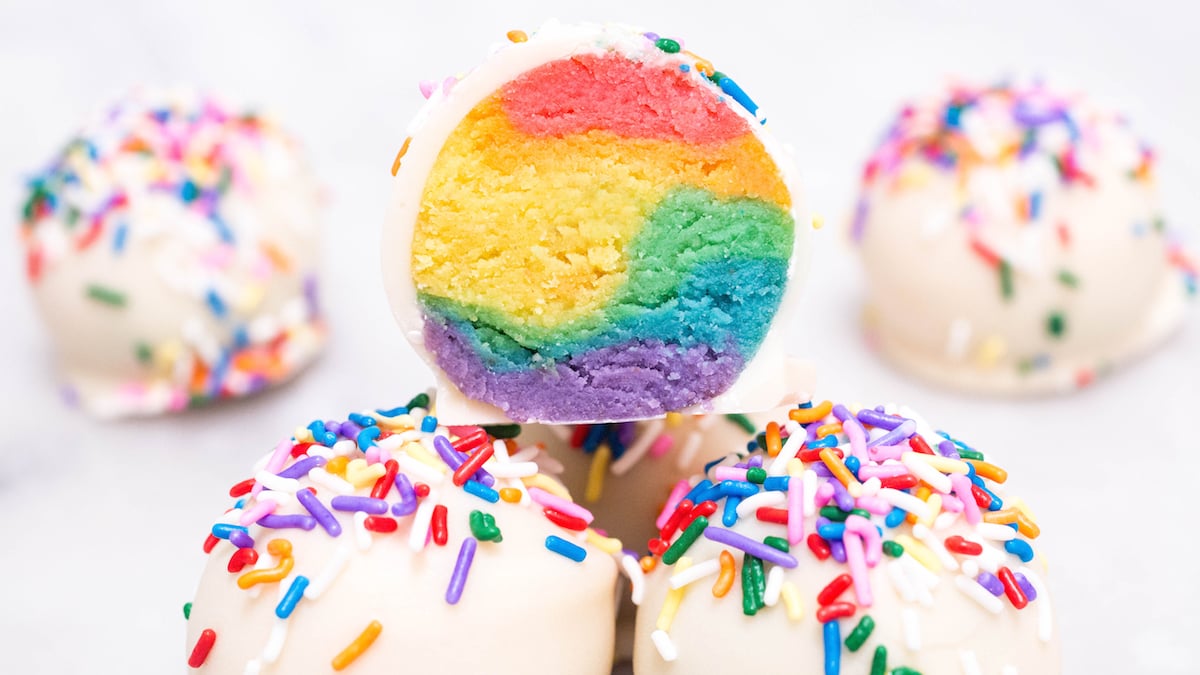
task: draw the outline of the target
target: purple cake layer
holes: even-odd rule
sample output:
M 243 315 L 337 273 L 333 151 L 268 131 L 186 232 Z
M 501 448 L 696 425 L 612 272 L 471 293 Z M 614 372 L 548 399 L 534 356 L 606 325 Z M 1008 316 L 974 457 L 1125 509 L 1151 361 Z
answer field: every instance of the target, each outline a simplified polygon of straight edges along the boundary
M 545 368 L 495 373 L 487 368 L 458 329 L 444 322 L 429 319 L 424 326 L 425 347 L 434 355 L 437 364 L 467 397 L 498 406 L 515 422 L 570 422 L 653 417 L 707 401 L 727 390 L 746 364 L 733 346 L 719 353 L 708 346 L 684 348 L 654 340 L 638 340 L 585 353 Z

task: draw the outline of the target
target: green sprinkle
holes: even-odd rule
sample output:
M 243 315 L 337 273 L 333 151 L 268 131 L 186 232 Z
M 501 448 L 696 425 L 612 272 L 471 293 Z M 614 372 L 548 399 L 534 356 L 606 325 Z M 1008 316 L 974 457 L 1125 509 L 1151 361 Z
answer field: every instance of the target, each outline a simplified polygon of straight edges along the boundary
M 183 612 L 185 620 L 191 619 L 190 618 L 193 603 L 188 602 L 183 605 Z
M 1051 313 L 1047 319 L 1046 327 L 1050 335 L 1055 338 L 1061 338 L 1066 330 L 1066 320 L 1065 315 L 1061 312 L 1056 311 Z
M 667 565 L 674 565 L 700 536 L 708 525 L 708 519 L 704 516 L 699 516 L 680 534 L 679 538 L 661 555 L 662 562 Z
M 125 294 L 107 287 L 97 284 L 92 284 L 87 287 L 87 297 L 109 305 L 115 307 L 124 307 L 126 303 L 126 298 Z
M 1079 284 L 1079 281 L 1076 275 L 1068 270 L 1064 269 L 1059 271 L 1057 278 L 1060 283 L 1070 288 L 1077 288 Z
M 901 666 L 892 670 L 892 675 L 921 675 L 920 671 L 907 667 Z
M 671 54 L 677 53 L 680 51 L 681 47 L 677 41 L 667 38 L 660 38 L 654 42 L 656 47 L 665 52 Z
M 753 467 L 748 469 L 747 468 L 746 476 L 748 482 L 762 485 L 767 477 L 767 471 L 760 467 Z
M 767 545 L 786 553 L 790 551 L 790 546 L 786 538 L 775 536 L 768 536 L 764 538 L 763 542 Z
M 761 559 L 747 554 L 744 558 L 742 573 L 743 611 L 746 616 L 754 616 L 765 604 L 765 576 L 763 570 L 763 563 Z
M 904 547 L 893 540 L 887 540 L 882 543 L 882 549 L 885 554 L 891 557 L 898 558 L 904 553 Z
M 1160 215 L 1156 216 L 1152 223 L 1153 229 L 1158 233 L 1164 233 L 1166 230 L 1166 226 L 1165 219 Z
M 726 419 L 739 427 L 749 434 L 753 434 L 756 432 L 757 428 L 753 421 L 747 416 L 743 414 L 725 414 Z
M 874 620 L 868 615 L 864 615 L 845 640 L 846 647 L 852 652 L 857 651 L 865 642 L 874 630 L 875 624 Z
M 146 364 L 152 360 L 153 354 L 152 348 L 147 343 L 139 342 L 135 347 L 135 355 L 139 362 Z
M 420 393 L 415 396 L 404 406 L 411 411 L 412 409 L 417 408 L 427 409 L 430 401 L 428 394 L 424 393 Z
M 1034 361 L 1030 358 L 1021 358 L 1016 365 L 1016 367 L 1018 372 L 1023 375 L 1027 375 L 1033 371 L 1035 367 Z
M 856 508 L 851 511 L 849 515 L 857 515 L 861 517 L 865 518 L 869 520 L 872 516 L 869 512 L 864 509 Z
M 719 84 L 721 80 L 726 79 L 727 76 L 723 73 L 719 71 L 714 71 L 708 79 L 714 83 Z
M 1012 298 L 1014 294 L 1012 272 L 1011 265 L 1005 260 L 1001 260 L 999 264 L 999 273 L 1002 296 L 1007 300 Z
M 469 525 L 473 536 L 480 541 L 493 541 L 498 543 L 502 541 L 500 529 L 496 526 L 494 516 L 479 510 L 473 510 L 469 515 Z
M 834 522 L 844 522 L 847 518 L 849 513 L 842 510 L 836 506 L 832 505 L 828 505 L 821 508 L 819 512 L 820 516 L 828 519 Z
M 521 433 L 521 426 L 517 424 L 508 424 L 504 425 L 483 426 L 484 430 L 491 436 L 497 439 L 507 439 L 516 438 Z
M 887 648 L 880 644 L 876 649 L 872 661 L 870 675 L 885 675 L 887 671 Z
M 962 459 L 969 459 L 982 461 L 985 458 L 983 453 L 975 450 L 959 447 L 958 452 Z

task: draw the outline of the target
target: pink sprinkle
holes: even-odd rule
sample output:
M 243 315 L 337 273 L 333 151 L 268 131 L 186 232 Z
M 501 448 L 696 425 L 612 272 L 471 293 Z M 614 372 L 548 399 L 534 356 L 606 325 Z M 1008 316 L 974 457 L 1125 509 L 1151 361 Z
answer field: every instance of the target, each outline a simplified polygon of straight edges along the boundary
M 263 469 L 270 473 L 276 473 L 282 469 L 288 457 L 293 446 L 291 439 L 285 439 L 276 446 L 271 457 Z M 251 497 L 256 496 L 264 488 L 261 484 L 256 482 L 251 491 Z
M 962 513 L 964 509 L 963 501 L 949 494 L 942 494 L 942 507 L 944 511 L 952 513 Z
M 870 459 L 876 462 L 882 462 L 888 459 L 899 459 L 905 451 L 911 451 L 911 447 L 906 444 L 902 445 L 881 445 L 872 447 L 867 451 Z
M 842 427 L 844 432 L 850 441 L 851 449 L 851 455 L 857 458 L 865 463 L 868 457 L 868 451 L 866 447 L 866 436 L 865 431 L 857 419 L 851 417 L 842 422 Z
M 908 468 L 901 464 L 878 464 L 870 463 L 861 466 L 858 475 L 860 479 L 864 481 L 873 477 L 884 478 L 895 477 L 909 474 Z
M 834 489 L 831 483 L 827 481 L 823 482 L 818 488 L 814 500 L 815 507 L 819 509 L 829 503 L 829 501 L 834 497 Z
M 554 509 L 564 514 L 582 519 L 589 524 L 593 521 L 594 517 L 590 511 L 576 503 L 563 499 L 537 487 L 531 487 L 527 490 L 531 499 L 541 506 Z
M 864 495 L 859 497 L 856 501 L 856 506 L 873 514 L 878 515 L 888 515 L 893 507 L 886 501 L 876 496 L 868 496 Z
M 978 524 L 981 520 L 981 513 L 972 493 L 970 480 L 966 475 L 960 474 L 952 474 L 950 478 L 953 489 L 963 507 L 963 513 L 967 523 L 973 526 Z M 942 498 L 944 503 L 945 497 Z
M 747 470 L 744 468 L 740 468 L 729 466 L 719 466 L 714 469 L 714 479 L 718 482 L 726 480 L 743 481 L 747 481 Z
M 375 464 L 380 462 L 380 448 L 376 444 L 368 448 L 365 452 L 365 458 L 368 464 Z
M 848 567 L 854 583 L 856 598 L 861 607 L 870 607 L 873 603 L 873 597 L 865 563 L 863 543 L 862 539 L 858 534 L 847 531 L 843 539 Z
M 804 493 L 803 482 L 799 475 L 792 475 L 789 479 L 787 494 L 787 507 L 788 511 L 787 536 L 789 544 L 795 546 L 801 543 L 804 539 L 804 516 L 803 509 Z
M 444 95 L 448 95 L 456 84 L 457 84 L 458 80 L 455 76 L 449 76 L 443 81 L 442 86 L 442 90 Z
M 846 531 L 858 536 L 861 540 L 865 540 L 865 558 L 867 566 L 874 567 L 880 561 L 882 554 L 882 540 L 876 527 L 868 519 L 853 513 L 846 521 Z
M 434 92 L 437 86 L 435 82 L 428 80 L 423 80 L 419 82 L 419 90 L 425 99 L 429 99 Z
M 257 522 L 267 515 L 272 514 L 277 507 L 276 500 L 267 498 L 259 501 L 250 509 L 243 511 L 239 518 L 239 524 L 243 526 L 248 526 Z
M 666 454 L 672 447 L 674 443 L 673 438 L 665 433 L 663 433 L 654 441 L 649 451 L 652 458 L 659 458 Z
M 691 487 L 687 480 L 680 480 L 676 484 L 669 495 L 663 509 L 656 520 L 656 527 L 661 530 L 675 510 L 682 498 L 687 494 Z

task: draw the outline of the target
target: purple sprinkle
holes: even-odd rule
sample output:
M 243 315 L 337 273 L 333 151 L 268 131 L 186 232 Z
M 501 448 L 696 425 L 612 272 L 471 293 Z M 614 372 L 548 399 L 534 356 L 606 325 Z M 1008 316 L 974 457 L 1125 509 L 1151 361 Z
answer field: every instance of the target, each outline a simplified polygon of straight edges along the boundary
M 356 439 L 358 435 L 362 430 L 362 427 L 350 421 L 347 421 L 340 424 L 336 432 L 345 438 Z
M 322 424 L 324 424 L 325 430 L 330 433 L 337 434 L 340 428 L 342 423 L 340 421 L 332 420 L 327 420 Z
M 873 440 L 868 441 L 867 448 L 883 445 L 895 445 L 905 441 L 915 433 L 916 429 L 916 422 L 910 419 L 905 419 L 898 426 L 887 433 Z
M 764 543 L 753 539 L 729 529 L 713 526 L 708 526 L 703 533 L 706 538 L 715 542 L 736 548 L 763 560 L 787 568 L 795 568 L 798 564 L 796 558 Z
M 617 436 L 618 441 L 626 446 L 630 445 L 634 441 L 636 434 L 636 423 L 632 422 L 623 422 L 618 425 Z
M 310 317 L 316 317 L 320 315 L 320 306 L 318 296 L 318 282 L 315 274 L 309 273 L 304 280 L 304 294 L 308 307 Z
M 861 423 L 884 429 L 889 431 L 893 430 L 901 424 L 904 420 L 900 418 L 870 409 L 863 409 L 858 413 L 857 418 Z
M 450 604 L 457 604 L 461 598 L 462 594 L 477 546 L 477 540 L 472 537 L 468 537 L 462 542 L 446 593 L 446 601 Z
M 299 461 L 279 472 L 277 475 L 284 478 L 297 479 L 307 474 L 311 469 L 323 467 L 328 462 L 325 458 L 318 456 L 310 456 Z
M 819 421 L 810 424 L 804 427 L 806 434 L 806 442 L 811 442 L 817 440 L 818 429 L 820 426 Z
M 834 492 L 834 501 L 841 510 L 848 512 L 852 511 L 855 507 L 856 501 L 848 492 L 840 481 L 833 480 L 828 482 L 833 486 Z
M 228 539 L 232 544 L 239 548 L 253 548 L 255 544 L 254 540 L 245 530 L 239 529 L 234 529 L 230 531 Z
M 490 488 L 494 486 L 496 481 L 495 477 L 481 467 L 472 477 L 472 479 Z
M 860 199 L 856 208 L 851 227 L 850 237 L 852 241 L 857 242 L 861 241 L 864 231 L 868 214 L 868 201 L 865 199 Z
M 994 596 L 1001 596 L 1004 592 L 1004 587 L 1002 582 L 995 576 L 983 570 L 976 579 L 978 583 L 990 592 Z
M 335 537 L 339 536 L 342 530 L 341 525 L 333 515 L 310 490 L 299 490 L 296 494 L 298 500 L 309 512 L 329 535 Z
M 396 516 L 406 516 L 411 514 L 417 509 L 417 502 L 414 489 L 410 481 L 406 475 L 402 473 L 397 473 L 394 482 L 395 486 L 400 497 L 400 501 L 392 505 L 392 513 Z
M 341 511 L 349 511 L 353 512 L 362 511 L 374 515 L 384 515 L 388 510 L 388 504 L 385 500 L 369 497 L 346 495 L 339 495 L 332 498 L 331 505 L 333 509 Z
M 945 440 L 938 443 L 937 448 L 940 454 L 946 457 L 954 459 L 960 459 L 960 456 L 954 443 L 948 440 Z
M 1032 601 L 1036 600 L 1037 596 L 1036 590 L 1023 574 L 1015 573 L 1014 576 L 1018 585 L 1028 600 Z
M 763 457 L 760 455 L 754 455 L 749 457 L 747 463 L 748 468 L 761 468 L 763 464 Z
M 465 460 L 467 456 L 454 449 L 449 440 L 445 436 L 435 436 L 433 443 L 436 450 L 446 464 L 452 469 L 457 469 Z
M 847 562 L 845 547 L 841 540 L 834 540 L 828 542 L 832 557 L 836 562 L 845 564 Z
M 279 515 L 267 514 L 256 523 L 262 527 L 274 529 L 296 528 L 311 531 L 317 524 L 314 518 L 302 514 L 288 515 Z
M 661 37 L 657 33 L 651 32 L 646 32 L 642 34 L 649 40 L 655 43 Z
M 832 413 L 837 420 L 844 422 L 849 419 L 854 418 L 852 414 L 844 404 L 835 404 L 832 409 Z

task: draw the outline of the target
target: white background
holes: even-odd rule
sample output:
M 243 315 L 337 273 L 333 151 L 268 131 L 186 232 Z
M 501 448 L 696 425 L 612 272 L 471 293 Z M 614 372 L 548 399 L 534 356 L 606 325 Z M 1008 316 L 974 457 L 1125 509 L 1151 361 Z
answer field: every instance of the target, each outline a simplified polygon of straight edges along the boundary
M 688 40 L 687 46 L 735 77 L 769 112 L 773 130 L 796 147 L 815 211 L 836 224 L 851 208 L 859 164 L 899 101 L 934 89 L 950 74 L 989 79 L 1008 73 L 1039 74 L 1121 108 L 1161 151 L 1160 179 L 1170 220 L 1199 240 L 1200 64 L 1194 5 L 1183 2 L 899 2 L 739 3 L 618 1 L 596 2 L 391 3 L 225 2 L 5 2 L 0 3 L 0 203 L 11 227 L 0 263 L 0 673 L 168 673 L 186 670 L 182 604 L 189 599 L 204 558 L 199 549 L 210 521 L 227 505 L 225 490 L 297 423 L 371 406 L 395 406 L 430 381 L 391 321 L 381 286 L 377 248 L 391 162 L 420 99 L 416 83 L 469 68 L 510 28 L 533 28 L 546 17 L 626 21 Z M 51 353 L 26 291 L 15 232 L 23 175 L 46 161 L 93 106 L 134 83 L 195 83 L 268 108 L 304 139 L 331 195 L 325 251 L 325 299 L 336 335 L 324 359 L 296 384 L 251 400 L 165 419 L 100 425 L 59 404 Z M 805 302 L 807 319 L 793 327 L 794 350 L 819 362 L 823 396 L 867 403 L 895 400 L 913 403 L 933 422 L 1006 459 L 1015 485 L 1039 512 L 1069 673 L 1200 673 L 1195 488 L 1200 452 L 1193 417 L 1200 409 L 1200 321 L 1195 313 L 1167 346 L 1133 367 L 1076 396 L 1029 401 L 970 399 L 907 382 L 863 350 L 856 323 L 861 287 L 857 268 L 832 227 L 821 232 Z

